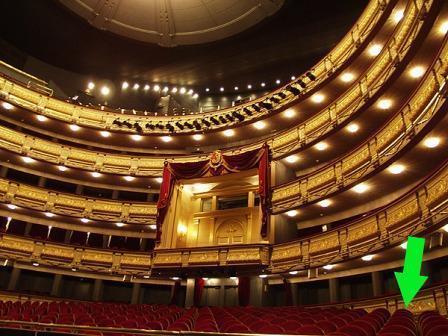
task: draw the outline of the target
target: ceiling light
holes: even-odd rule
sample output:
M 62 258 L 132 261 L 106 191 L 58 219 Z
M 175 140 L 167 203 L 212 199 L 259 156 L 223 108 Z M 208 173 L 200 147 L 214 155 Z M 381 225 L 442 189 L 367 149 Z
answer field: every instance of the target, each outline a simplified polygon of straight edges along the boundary
M 168 92 L 169 90 L 169 89 L 166 85 L 162 91 L 164 92 Z
M 158 177 L 154 180 L 158 183 L 162 183 L 163 182 L 163 178 L 162 177 Z
M 49 119 L 45 116 L 41 115 L 37 115 L 36 117 L 38 121 L 43 122 L 47 121 Z
M 73 131 L 75 131 L 75 132 L 80 130 L 80 126 L 79 126 L 75 124 L 71 124 L 70 126 L 69 124 L 69 128 Z
M 322 141 L 322 142 L 317 143 L 314 147 L 318 150 L 321 151 L 325 150 L 329 147 L 327 143 Z
M 2 105 L 3 108 L 7 110 L 11 110 L 15 107 L 13 105 L 7 102 L 3 102 Z
M 396 175 L 401 173 L 405 170 L 405 166 L 401 164 L 393 164 L 387 168 L 390 173 Z
M 235 86 L 234 89 L 236 91 L 239 89 L 238 86 Z
M 448 233 L 448 224 L 447 224 L 443 226 L 442 229 L 446 232 Z
M 211 90 L 208 88 L 206 88 L 205 91 L 208 92 Z
M 143 278 L 148 279 L 150 278 L 150 275 L 144 275 Z
M 253 125 L 256 129 L 260 130 L 265 128 L 266 127 L 266 123 L 262 121 L 258 121 L 253 124 Z
M 46 212 L 43 214 L 47 217 L 51 218 L 55 216 L 56 215 L 50 212 Z
M 224 91 L 224 87 L 220 87 L 220 91 L 223 92 Z
M 352 188 L 353 192 L 354 190 L 355 192 L 360 194 L 366 192 L 369 188 L 369 186 L 365 183 L 361 183 L 357 185 Z
M 263 82 L 261 83 L 261 87 L 265 87 L 266 84 Z
M 195 141 L 199 141 L 203 139 L 203 135 L 201 134 L 195 134 L 192 136 Z
M 136 134 L 133 134 L 130 136 L 132 140 L 136 141 L 140 141 L 144 138 L 140 135 Z
M 188 89 L 188 94 L 191 95 L 192 95 L 194 91 L 192 90 L 194 89 L 190 89 L 189 91 Z
M 361 258 L 363 261 L 370 261 L 372 260 L 374 256 L 372 255 L 366 255 Z
M 323 94 L 317 93 L 312 96 L 311 95 L 311 100 L 315 103 L 320 103 L 324 101 L 325 97 Z
M 224 131 L 223 130 L 223 135 L 227 137 L 230 137 L 234 135 L 235 133 L 233 129 L 228 129 Z
M 335 266 L 330 264 L 328 265 L 323 266 L 324 269 L 327 270 L 332 270 L 334 267 Z
M 91 82 L 89 82 L 87 86 L 87 87 L 89 90 L 93 90 L 95 87 L 95 83 Z
M 154 91 L 156 92 L 160 91 L 160 86 L 159 85 L 155 85 L 153 88 Z
M 425 72 L 425 68 L 421 66 L 415 66 L 410 69 L 409 74 L 412 78 L 419 78 L 423 76 Z
M 125 81 L 125 82 L 122 83 L 122 89 L 125 90 L 129 87 L 129 83 Z
M 180 94 L 185 94 L 187 91 L 185 87 L 183 87 L 179 90 Z
M 354 77 L 355 77 L 353 73 L 347 72 L 345 73 L 343 73 L 340 77 L 341 81 L 348 83 L 349 82 L 353 81 Z
M 144 90 L 147 91 L 151 88 L 150 87 L 147 83 L 144 87 Z
M 161 137 L 161 140 L 166 143 L 170 142 L 172 141 L 172 137 L 170 136 L 165 136 Z
M 106 96 L 110 94 L 110 90 L 109 87 L 105 86 L 103 86 L 100 91 L 102 95 Z
M 298 211 L 296 210 L 291 210 L 287 212 L 286 211 L 286 215 L 290 217 L 295 217 L 298 213 Z
M 35 160 L 29 157 L 22 157 L 22 160 L 26 163 L 34 163 L 35 161 Z
M 280 84 L 281 82 L 278 78 L 276 81 L 276 84 Z
M 326 200 L 323 200 L 317 203 L 320 206 L 324 208 L 325 208 L 331 205 L 332 202 L 328 199 L 324 199 Z
M 285 111 L 284 110 L 283 115 L 287 118 L 293 118 L 296 114 L 296 113 L 293 109 L 289 109 Z
M 393 15 L 393 20 L 396 24 L 397 23 L 402 20 L 402 19 L 404 16 L 404 10 L 402 9 L 398 10 L 397 9 Z
M 80 218 L 81 222 L 85 223 L 89 223 L 91 221 L 89 219 L 85 218 L 81 218 L 81 220 Z
M 439 137 L 429 137 L 425 139 L 423 143 L 427 148 L 433 148 L 437 147 L 440 143 L 441 141 Z
M 400 244 L 400 247 L 403 249 L 407 249 L 407 242 L 403 242 L 405 243 Z
M 201 278 L 205 281 L 209 280 L 209 278 L 205 277 Z
M 355 123 L 350 123 L 352 124 L 349 124 L 346 128 L 348 132 L 352 133 L 356 133 L 359 129 L 359 125 Z
M 92 177 L 97 178 L 101 177 L 103 175 L 101 173 L 97 172 L 92 172 L 90 173 Z
M 17 209 L 17 206 L 13 204 L 7 204 L 7 206 L 10 210 L 14 210 Z
M 78 271 L 77 270 L 77 269 L 73 267 L 73 268 L 70 269 L 74 272 Z
M 171 277 L 172 280 L 176 281 L 180 279 L 179 277 Z
M 37 262 L 33 262 L 32 265 L 36 267 L 40 266 L 39 265 L 39 263 Z
M 228 279 L 235 281 L 238 280 L 238 277 L 233 276 Z
M 259 278 L 267 278 L 268 275 L 266 274 L 261 274 L 260 273 Z
M 439 29 L 439 32 L 442 34 L 446 34 L 448 31 L 448 21 L 444 21 L 441 25 Z
M 192 97 L 195 99 L 197 99 L 199 97 L 198 93 L 195 93 Z
M 133 87 L 134 90 L 138 90 L 140 86 L 138 83 L 135 83 Z
M 131 176 L 124 176 L 123 179 L 129 182 L 136 180 L 135 179 L 135 177 Z
M 173 87 L 175 88 L 172 88 L 171 92 L 174 93 L 176 93 L 178 91 L 177 87 Z
M 295 76 L 291 76 L 291 80 L 295 80 L 297 78 Z
M 250 84 L 248 84 L 247 87 L 247 89 L 252 89 L 252 85 Z
M 126 225 L 125 224 L 121 222 L 118 222 L 114 224 L 118 227 L 122 227 Z
M 290 271 L 289 273 L 290 275 L 294 275 L 298 274 L 298 271 Z
M 58 168 L 57 166 L 58 170 L 64 172 L 68 170 L 68 168 L 64 166 L 58 166 Z
M 107 131 L 100 131 L 100 134 L 101 136 L 106 138 L 111 136 L 111 133 Z
M 392 105 L 392 101 L 389 99 L 381 99 L 378 103 L 378 107 L 381 109 L 386 110 L 384 109 L 389 109 Z
M 149 224 L 149 228 L 152 230 L 156 230 L 157 226 L 155 224 L 151 224 L 150 226 Z
M 373 44 L 368 50 L 369 55 L 373 57 L 379 55 L 383 47 L 379 44 Z

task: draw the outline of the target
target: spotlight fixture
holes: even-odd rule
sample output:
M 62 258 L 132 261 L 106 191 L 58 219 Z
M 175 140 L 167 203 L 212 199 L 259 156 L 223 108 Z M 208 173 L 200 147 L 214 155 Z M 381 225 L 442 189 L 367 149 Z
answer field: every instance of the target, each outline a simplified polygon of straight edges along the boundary
M 165 127 L 166 127 L 166 128 L 169 132 L 173 132 L 175 131 L 174 126 L 168 123 L 167 123 Z
M 286 88 L 286 90 L 290 92 L 294 95 L 297 96 L 301 93 L 300 89 L 297 88 L 291 85 L 288 85 Z
M 143 129 L 139 123 L 137 122 L 134 123 L 134 128 L 135 128 L 137 132 L 141 133 L 143 130 Z
M 296 155 L 291 155 L 285 158 L 285 160 L 286 162 L 290 163 L 294 163 L 298 161 L 299 159 L 300 158 Z
M 291 210 L 287 212 L 286 211 L 286 215 L 290 217 L 294 217 L 297 216 L 298 212 L 297 210 Z
M 185 129 L 184 128 L 184 125 L 182 124 L 178 121 L 174 124 L 181 130 Z
M 119 119 L 114 119 L 116 120 L 113 120 L 112 124 L 117 126 L 120 127 L 123 125 L 123 121 L 122 123 Z
M 262 107 L 269 110 L 273 108 L 273 104 L 268 100 L 266 100 L 264 101 L 260 103 L 259 103 L 261 107 Z
M 187 122 L 186 123 L 185 121 L 184 126 L 190 129 L 193 129 L 193 125 L 191 123 Z
M 154 125 L 150 123 L 146 123 L 145 128 L 149 129 L 153 131 L 155 130 L 155 125 Z
M 279 104 L 281 101 L 281 99 L 275 96 L 273 96 L 269 98 L 270 100 L 277 104 Z
M 211 124 L 207 119 L 203 119 L 201 120 L 202 124 L 203 124 L 207 127 L 210 127 L 211 125 Z
M 226 114 L 225 116 L 227 119 L 228 120 L 231 122 L 233 122 L 235 120 L 235 116 L 234 118 L 231 114 Z
M 260 112 L 261 110 L 260 106 L 258 104 L 254 104 L 253 106 L 252 104 L 252 107 L 256 112 Z
M 298 85 L 304 89 L 306 88 L 306 84 L 302 79 L 298 79 L 297 82 Z
M 227 121 L 225 117 L 221 115 L 219 117 L 219 121 L 223 124 L 227 123 Z
M 253 113 L 252 112 L 248 107 L 244 107 L 243 110 L 244 113 L 248 116 L 252 116 Z
M 221 123 L 213 116 L 214 117 L 210 117 L 210 121 L 214 123 L 212 124 L 218 125 Z
M 193 123 L 194 128 L 197 130 L 201 130 L 202 128 L 198 120 L 194 120 Z
M 324 208 L 325 208 L 331 205 L 332 202 L 328 199 L 324 199 L 326 200 L 323 200 L 317 203 L 320 206 Z

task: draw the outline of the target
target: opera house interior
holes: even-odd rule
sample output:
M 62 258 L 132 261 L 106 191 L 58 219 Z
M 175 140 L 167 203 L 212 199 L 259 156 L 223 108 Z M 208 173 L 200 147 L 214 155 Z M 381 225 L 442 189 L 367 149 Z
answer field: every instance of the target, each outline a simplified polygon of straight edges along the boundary
M 0 2 L 0 227 L 0 336 L 91 335 L 103 336 L 162 335 L 233 335 L 448 336 L 448 0 L 4 0 Z

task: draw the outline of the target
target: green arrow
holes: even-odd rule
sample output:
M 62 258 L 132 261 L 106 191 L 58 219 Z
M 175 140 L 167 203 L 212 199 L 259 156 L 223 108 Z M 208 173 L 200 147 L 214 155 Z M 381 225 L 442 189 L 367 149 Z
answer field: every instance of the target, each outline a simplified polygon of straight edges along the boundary
M 409 236 L 408 238 L 403 272 L 395 272 L 395 276 L 397 280 L 404 302 L 406 309 L 428 278 L 429 277 L 420 275 L 425 243 L 425 239 Z

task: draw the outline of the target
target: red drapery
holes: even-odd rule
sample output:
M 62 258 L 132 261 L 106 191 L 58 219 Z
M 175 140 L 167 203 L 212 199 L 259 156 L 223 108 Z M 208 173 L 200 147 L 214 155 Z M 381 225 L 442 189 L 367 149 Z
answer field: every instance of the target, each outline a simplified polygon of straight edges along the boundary
M 248 277 L 239 277 L 238 280 L 238 296 L 239 306 L 248 306 L 250 301 L 250 278 Z
M 262 220 L 261 233 L 262 237 L 266 237 L 268 228 L 270 199 L 270 162 L 269 147 L 265 143 L 260 149 L 249 151 L 235 155 L 222 155 L 219 151 L 213 152 L 209 160 L 184 163 L 171 163 L 165 162 L 163 173 L 163 178 L 157 208 L 157 228 L 156 241 L 160 242 L 163 222 L 167 213 L 174 185 L 177 179 L 189 179 L 210 176 L 217 176 L 252 169 L 258 166 L 260 203 L 262 214 Z
M 194 295 L 194 305 L 195 307 L 199 307 L 202 296 L 202 294 L 205 283 L 204 279 L 200 278 L 196 278 L 195 280 Z

